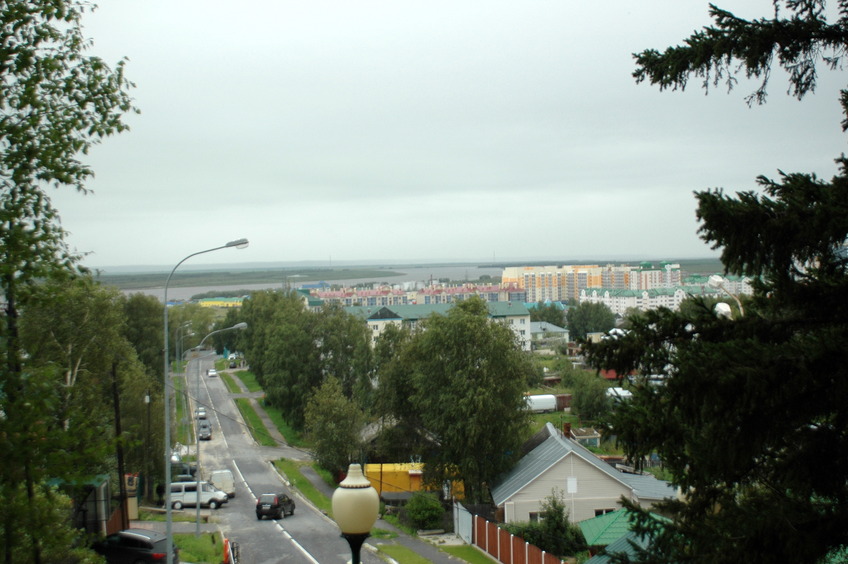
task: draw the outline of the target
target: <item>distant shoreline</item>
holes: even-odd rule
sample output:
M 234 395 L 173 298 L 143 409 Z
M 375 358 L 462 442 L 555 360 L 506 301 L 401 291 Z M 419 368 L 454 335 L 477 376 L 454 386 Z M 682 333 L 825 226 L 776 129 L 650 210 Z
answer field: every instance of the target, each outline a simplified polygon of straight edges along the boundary
M 722 273 L 722 266 L 718 258 L 710 259 L 685 259 L 661 261 L 529 261 L 514 263 L 450 263 L 403 265 L 370 265 L 323 267 L 312 266 L 268 268 L 253 268 L 243 265 L 233 265 L 215 268 L 208 266 L 203 269 L 181 269 L 174 274 L 169 286 L 169 299 L 185 299 L 217 289 L 224 291 L 257 291 L 265 289 L 289 287 L 296 288 L 307 283 L 323 282 L 349 286 L 362 283 L 384 283 L 391 285 L 413 282 L 425 283 L 431 280 L 449 280 L 454 282 L 486 280 L 499 281 L 504 267 L 510 266 L 534 266 L 580 264 L 626 264 L 637 265 L 643 262 L 667 262 L 678 263 L 687 274 Z M 95 278 L 105 285 L 116 287 L 126 293 L 139 292 L 164 299 L 164 287 L 169 271 L 111 273 L 96 270 Z

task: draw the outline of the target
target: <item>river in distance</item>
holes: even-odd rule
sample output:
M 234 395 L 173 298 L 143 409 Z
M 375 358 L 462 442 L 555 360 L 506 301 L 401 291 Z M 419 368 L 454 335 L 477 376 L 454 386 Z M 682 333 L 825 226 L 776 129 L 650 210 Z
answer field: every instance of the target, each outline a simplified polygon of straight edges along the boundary
M 400 267 L 394 266 L 385 270 L 389 272 L 401 273 L 401 276 L 393 276 L 336 280 L 330 281 L 332 285 L 351 286 L 361 283 L 386 282 L 392 285 L 405 285 L 409 283 L 417 283 L 419 288 L 427 285 L 431 280 L 446 279 L 457 282 L 478 280 L 481 276 L 488 275 L 499 280 L 503 272 L 503 267 L 488 267 L 469 265 L 436 265 L 430 266 L 424 265 L 420 266 Z M 223 292 L 230 291 L 245 290 L 249 292 L 270 289 L 282 289 L 287 282 L 282 278 L 279 283 L 247 284 L 241 284 L 217 286 L 169 287 L 168 292 L 168 300 L 188 300 L 193 296 L 217 290 Z M 154 296 L 163 301 L 164 296 L 164 286 L 160 288 L 134 289 L 124 289 L 125 294 L 141 293 Z M 298 288 L 303 284 L 297 282 L 297 278 L 289 277 L 288 282 L 289 286 L 294 289 Z M 316 283 L 310 280 L 309 284 Z

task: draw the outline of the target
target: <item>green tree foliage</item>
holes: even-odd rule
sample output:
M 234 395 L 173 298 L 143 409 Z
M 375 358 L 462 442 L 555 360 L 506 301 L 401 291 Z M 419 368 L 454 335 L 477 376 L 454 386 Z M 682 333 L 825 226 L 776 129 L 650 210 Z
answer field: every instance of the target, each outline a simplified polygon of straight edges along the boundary
M 404 516 L 409 525 L 419 530 L 436 529 L 441 527 L 445 511 L 441 503 L 436 495 L 431 493 L 416 491 L 404 507 Z
M 356 460 L 361 451 L 360 431 L 364 420 L 364 415 L 356 404 L 343 394 L 342 385 L 339 379 L 330 375 L 310 398 L 305 409 L 305 428 L 310 438 L 313 456 L 320 466 L 337 476 L 346 469 L 351 461 Z
M 501 323 L 489 318 L 486 304 L 479 297 L 455 305 L 446 315 L 433 315 L 422 322 L 423 329 L 415 333 L 401 350 L 395 367 L 406 371 L 405 382 L 397 372 L 392 380 L 403 388 L 394 392 L 396 399 L 405 392 L 409 401 L 397 402 L 396 406 L 407 410 L 389 414 L 398 419 L 415 421 L 437 445 L 425 454 L 425 479 L 437 484 L 459 477 L 463 483 L 466 498 L 475 502 L 486 498 L 485 486 L 514 464 L 527 423 L 527 415 L 523 394 L 527 380 L 533 377 L 533 367 L 529 358 L 518 346 L 511 330 Z
M 612 406 L 607 394 L 609 387 L 604 379 L 588 371 L 576 371 L 572 374 L 573 388 L 572 410 L 583 420 L 597 421 L 609 412 Z
M 308 310 L 297 294 L 266 291 L 253 294 L 242 306 L 241 318 L 249 324 L 240 339 L 252 369 L 266 392 L 266 400 L 281 409 L 289 423 L 297 429 L 302 429 L 305 422 L 304 411 L 309 398 L 328 376 L 335 376 L 340 382 L 346 398 L 356 397 L 361 403 L 371 387 L 372 363 L 368 329 L 362 321 L 354 318 L 337 307 L 326 307 L 317 312 Z
M 531 321 L 539 322 L 544 321 L 559 327 L 563 327 L 565 324 L 565 318 L 563 310 L 553 303 L 547 303 L 539 301 L 530 311 Z
M 413 335 L 409 328 L 390 324 L 384 330 L 375 344 L 374 351 L 375 371 L 378 382 L 371 411 L 380 418 L 381 427 L 372 454 L 374 459 L 387 462 L 405 461 L 414 458 L 420 458 L 428 448 L 429 444 L 419 415 L 413 404 L 408 379 L 413 369 L 406 363 L 408 359 L 401 355 L 401 351 L 411 342 Z
M 542 505 L 542 510 L 539 522 L 519 523 L 507 524 L 503 526 L 510 533 L 521 538 L 548 553 L 564 558 L 575 555 L 587 549 L 586 541 L 580 528 L 569 521 L 567 508 L 562 491 L 554 488 L 550 496 L 546 497 Z
M 701 237 L 720 251 L 727 273 L 751 275 L 756 280 L 754 297 L 731 319 L 716 317 L 709 302 L 701 300 L 678 312 L 659 309 L 634 318 L 630 332 L 589 348 L 589 359 L 597 367 L 667 376 L 665 387 L 637 386 L 632 400 L 616 409 L 609 423 L 634 461 L 657 451 L 685 498 L 664 503 L 661 509 L 675 519 L 658 527 L 638 508 L 626 503 L 636 513 L 638 529 L 649 533 L 653 543 L 639 558 L 648 562 L 816 562 L 830 552 L 848 544 L 848 490 L 844 462 L 848 457 L 846 398 L 848 394 L 848 283 L 845 242 L 848 232 L 848 161 L 838 158 L 839 172 L 829 183 L 809 174 L 782 174 L 779 181 L 759 177 L 760 193 L 749 191 L 730 196 L 717 189 L 697 193 Z M 838 22 L 827 24 L 824 1 L 776 1 L 774 18 L 746 21 L 716 7 L 710 7 L 716 25 L 693 34 L 683 46 L 638 54 L 636 78 L 667 88 L 684 88 L 689 76 L 703 77 L 706 86 L 725 80 L 732 87 L 737 68 L 763 80 L 749 101 L 764 102 L 770 68 L 774 62 L 788 71 L 791 93 L 800 98 L 815 88 L 816 64 L 838 65 L 847 45 L 848 4 L 837 3 Z M 841 101 L 848 107 L 848 92 L 842 90 Z
M 571 307 L 567 310 L 566 317 L 567 323 L 571 338 L 576 340 L 585 339 L 588 333 L 597 332 L 606 333 L 615 326 L 615 316 L 607 305 L 600 303 L 584 302 L 576 306 Z
M 163 307 L 161 301 L 155 297 L 139 293 L 134 293 L 124 298 L 123 304 L 126 321 L 124 329 L 124 336 L 135 350 L 138 358 L 150 375 L 161 374 L 162 370 L 164 339 L 162 332 Z
M 0 92 L 3 109 L 0 122 L 0 291 L 5 299 L 0 340 L 3 359 L 0 377 L 0 446 L 7 457 L 0 471 L 0 500 L 14 497 L 22 483 L 29 502 L 35 506 L 43 501 L 35 494 L 39 483 L 51 472 L 42 465 L 38 443 L 43 430 L 37 418 L 52 406 L 42 393 L 42 377 L 49 390 L 48 369 L 30 370 L 31 357 L 20 342 L 19 321 L 31 303 L 38 281 L 69 275 L 77 259 L 67 250 L 57 215 L 46 194 L 47 186 L 76 188 L 81 191 L 93 171 L 78 159 L 103 137 L 125 130 L 121 115 L 133 110 L 121 62 L 113 70 L 100 59 L 83 54 L 89 44 L 82 34 L 80 19 L 88 4 L 77 0 L 10 0 L 0 6 Z M 52 541 L 58 538 L 55 522 L 49 530 L 35 520 L 36 507 L 29 511 L 3 517 L 0 534 L 4 562 L 10 563 L 19 557 L 40 564 L 50 552 Z M 32 534 L 24 537 L 14 535 L 15 528 L 22 525 Z

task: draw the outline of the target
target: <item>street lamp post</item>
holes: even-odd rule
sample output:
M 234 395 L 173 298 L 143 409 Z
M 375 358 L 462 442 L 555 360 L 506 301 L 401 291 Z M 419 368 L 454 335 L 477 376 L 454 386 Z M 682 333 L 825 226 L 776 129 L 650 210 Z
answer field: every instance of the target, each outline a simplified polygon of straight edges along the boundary
M 744 310 L 740 298 L 725 288 L 725 282 L 724 278 L 715 274 L 709 277 L 708 284 L 711 288 L 718 289 L 722 291 L 735 300 L 739 310 L 740 316 L 744 316 Z M 730 313 L 728 309 L 722 308 L 717 308 L 716 312 L 718 315 L 730 318 Z
M 168 288 L 174 273 L 181 264 L 192 257 L 221 249 L 234 247 L 241 249 L 247 247 L 249 243 L 248 239 L 243 238 L 229 242 L 224 245 L 193 253 L 180 260 L 174 267 L 167 278 L 164 290 L 163 307 L 164 329 L 164 429 L 165 491 L 166 519 L 166 552 L 167 564 L 173 564 L 173 540 L 172 536 L 173 522 L 170 488 L 171 478 L 170 409 L 170 382 L 168 308 Z
M 196 461 L 198 470 L 197 481 L 197 487 L 196 518 L 196 529 L 195 536 L 200 537 L 200 452 L 200 442 L 197 428 L 195 425 L 196 457 Z M 201 341 L 197 348 L 201 350 L 207 338 L 215 334 L 235 330 L 243 330 L 247 328 L 248 324 L 244 322 L 240 322 L 230 327 L 213 331 L 206 335 Z M 200 396 L 200 383 L 201 375 L 200 360 L 198 357 L 196 365 L 196 381 L 195 404 L 198 404 Z
M 379 507 L 379 496 L 368 480 L 363 474 L 361 464 L 350 464 L 346 478 L 339 485 L 332 497 L 332 504 L 333 516 L 341 530 L 342 537 L 346 539 L 351 549 L 352 557 L 352 564 L 361 564 L 360 555 L 361 547 L 378 517 Z

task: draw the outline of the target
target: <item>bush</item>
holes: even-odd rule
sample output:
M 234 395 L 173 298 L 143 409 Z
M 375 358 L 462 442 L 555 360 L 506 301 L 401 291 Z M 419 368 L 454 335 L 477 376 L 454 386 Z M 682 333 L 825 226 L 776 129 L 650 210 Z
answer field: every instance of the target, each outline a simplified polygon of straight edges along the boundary
M 567 508 L 561 491 L 556 489 L 545 500 L 542 505 L 541 521 L 526 523 L 514 523 L 503 526 L 507 531 L 544 551 L 562 558 L 574 555 L 586 549 L 585 539 L 579 527 L 569 522 Z
M 438 528 L 441 524 L 444 513 L 444 509 L 436 495 L 423 492 L 415 492 L 405 507 L 405 512 L 406 518 L 413 527 L 417 529 L 431 529 Z

